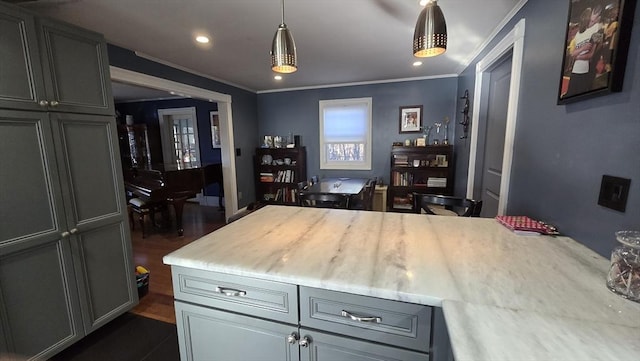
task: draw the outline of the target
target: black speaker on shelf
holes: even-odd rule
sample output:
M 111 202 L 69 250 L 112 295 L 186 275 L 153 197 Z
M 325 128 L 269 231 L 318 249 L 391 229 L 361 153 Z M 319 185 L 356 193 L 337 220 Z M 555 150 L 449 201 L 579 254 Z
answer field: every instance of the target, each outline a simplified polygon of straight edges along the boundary
M 300 135 L 294 135 L 294 144 L 296 148 L 300 147 L 301 145 L 301 139 Z

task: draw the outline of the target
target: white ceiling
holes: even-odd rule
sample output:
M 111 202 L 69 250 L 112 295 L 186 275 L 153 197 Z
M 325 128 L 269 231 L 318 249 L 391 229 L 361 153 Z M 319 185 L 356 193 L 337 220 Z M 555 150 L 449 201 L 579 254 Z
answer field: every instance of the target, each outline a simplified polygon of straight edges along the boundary
M 281 0 L 30 0 L 20 5 L 44 15 L 63 20 L 104 34 L 108 42 L 142 54 L 245 89 L 258 92 L 272 90 L 455 75 L 461 72 L 487 41 L 527 0 L 442 0 L 438 2 L 447 21 L 449 43 L 447 52 L 441 56 L 423 59 L 423 66 L 413 67 L 412 42 L 413 30 L 421 7 L 418 0 L 286 0 L 285 5 L 285 22 L 291 31 L 297 46 L 299 70 L 276 81 L 270 67 L 269 53 L 273 36 L 281 20 Z M 214 39 L 209 46 L 200 46 L 193 40 L 194 35 L 203 33 Z

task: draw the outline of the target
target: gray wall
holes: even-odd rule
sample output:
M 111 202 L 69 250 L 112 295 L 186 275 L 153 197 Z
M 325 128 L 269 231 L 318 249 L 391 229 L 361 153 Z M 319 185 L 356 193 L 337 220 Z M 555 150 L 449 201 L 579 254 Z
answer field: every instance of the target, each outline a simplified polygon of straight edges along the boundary
M 514 153 L 508 214 L 525 214 L 555 224 L 562 232 L 607 257 L 616 245 L 614 234 L 616 230 L 640 228 L 640 76 L 638 72 L 640 33 L 640 6 L 636 11 L 623 91 L 567 105 L 556 105 L 562 61 L 569 1 L 537 0 L 528 2 L 487 49 L 491 48 L 522 18 L 526 18 L 526 28 L 522 84 Z M 602 174 L 606 174 L 632 179 L 626 212 L 622 213 L 597 205 Z M 465 189 L 469 150 L 467 142 L 456 142 L 458 176 L 456 190 L 460 191 Z M 468 89 L 473 97 L 476 61 L 485 55 L 486 51 L 469 66 L 458 80 L 460 92 Z M 462 101 L 457 105 L 462 110 Z
M 236 170 L 238 189 L 243 194 L 243 198 L 239 200 L 239 208 L 244 207 L 255 198 L 255 191 L 253 179 L 253 168 L 252 155 L 256 144 L 258 144 L 257 131 L 256 94 L 248 91 L 183 71 L 136 56 L 132 51 L 109 44 L 108 49 L 110 65 L 189 85 L 230 95 L 232 99 L 233 131 L 236 150 L 240 149 L 241 155 L 236 157 Z
M 403 141 L 408 138 L 414 139 L 422 135 L 417 133 L 399 134 L 399 106 L 423 105 L 423 124 L 432 125 L 447 116 L 451 119 L 449 135 L 450 140 L 456 139 L 454 132 L 457 79 L 452 77 L 437 79 L 315 89 L 309 90 L 258 94 L 259 135 L 286 135 L 290 132 L 301 135 L 302 143 L 307 149 L 307 175 L 359 177 L 383 177 L 387 185 L 389 181 L 390 163 L 390 151 L 393 141 Z M 372 97 L 373 118 L 372 149 L 372 171 L 332 171 L 319 169 L 319 100 L 355 98 Z M 443 132 L 441 128 L 440 139 Z

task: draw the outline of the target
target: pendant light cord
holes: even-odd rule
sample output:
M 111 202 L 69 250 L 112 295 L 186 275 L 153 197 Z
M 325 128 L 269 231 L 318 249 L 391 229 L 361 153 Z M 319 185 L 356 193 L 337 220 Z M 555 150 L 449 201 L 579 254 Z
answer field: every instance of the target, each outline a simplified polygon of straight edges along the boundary
M 284 0 L 282 0 L 282 22 L 280 23 L 285 24 L 284 18 L 285 16 L 285 7 Z

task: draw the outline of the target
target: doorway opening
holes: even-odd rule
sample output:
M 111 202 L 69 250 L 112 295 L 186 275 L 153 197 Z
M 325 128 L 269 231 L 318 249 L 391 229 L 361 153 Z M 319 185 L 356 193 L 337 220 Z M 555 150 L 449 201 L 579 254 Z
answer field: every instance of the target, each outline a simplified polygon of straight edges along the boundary
M 504 215 L 508 206 L 510 179 L 513 157 L 513 153 L 519 98 L 523 58 L 525 27 L 525 20 L 521 19 L 514 27 L 485 57 L 477 63 L 474 95 L 475 101 L 473 107 L 470 150 L 467 189 L 467 198 L 478 199 L 483 199 L 481 178 L 483 172 L 479 168 L 485 158 L 484 146 L 481 141 L 479 123 L 483 114 L 487 114 L 488 107 L 490 102 L 489 87 L 484 86 L 491 75 L 491 71 L 511 54 L 511 74 L 508 97 L 501 165 L 501 177 L 498 192 L 495 196 L 497 200 L 497 206 L 496 215 Z
M 187 85 L 116 67 L 110 66 L 111 79 L 118 82 L 171 92 L 194 98 L 218 103 L 218 110 L 221 151 L 221 158 L 223 177 L 223 186 L 225 197 L 225 219 L 228 219 L 238 211 L 238 203 L 236 171 L 231 103 L 232 99 L 229 95 Z

